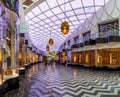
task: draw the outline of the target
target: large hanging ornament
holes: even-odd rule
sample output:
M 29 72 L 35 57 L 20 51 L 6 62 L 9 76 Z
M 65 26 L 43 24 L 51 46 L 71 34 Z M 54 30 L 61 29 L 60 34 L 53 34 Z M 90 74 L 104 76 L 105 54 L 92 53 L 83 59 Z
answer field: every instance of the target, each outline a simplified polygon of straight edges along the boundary
M 48 51 L 49 53 L 50 49 L 49 45 L 48 44 L 46 47 L 46 51 Z
M 52 46 L 54 42 L 52 38 L 50 38 L 49 41 L 49 45 Z
M 64 34 L 68 34 L 69 30 L 69 26 L 68 22 L 64 21 L 63 23 L 62 21 L 61 28 L 61 32 Z

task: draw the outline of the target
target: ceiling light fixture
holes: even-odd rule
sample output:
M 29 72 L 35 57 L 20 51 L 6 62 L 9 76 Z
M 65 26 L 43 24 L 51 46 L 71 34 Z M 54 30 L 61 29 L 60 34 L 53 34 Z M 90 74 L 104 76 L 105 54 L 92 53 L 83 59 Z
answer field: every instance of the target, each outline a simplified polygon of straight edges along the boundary
M 50 38 L 48 42 L 50 47 L 51 46 L 52 46 L 54 42 L 52 38 L 51 37 L 51 30 L 50 32 Z
M 46 51 L 48 51 L 49 53 L 50 49 L 49 45 L 48 44 L 46 47 Z
M 67 33 L 68 35 L 69 29 L 69 25 L 67 21 L 66 23 L 66 18 L 65 16 L 65 21 L 61 23 L 61 32 L 66 35 Z M 65 0 L 64 1 L 64 13 L 66 17 L 66 9 Z

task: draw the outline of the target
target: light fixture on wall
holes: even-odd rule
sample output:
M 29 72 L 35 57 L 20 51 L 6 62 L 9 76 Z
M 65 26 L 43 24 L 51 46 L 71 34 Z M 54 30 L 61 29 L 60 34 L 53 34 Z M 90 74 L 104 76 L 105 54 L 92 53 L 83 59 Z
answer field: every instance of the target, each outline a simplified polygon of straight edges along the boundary
M 50 33 L 50 38 L 48 42 L 50 47 L 51 46 L 52 46 L 54 42 L 52 38 L 51 37 L 51 31 Z
M 61 23 L 61 32 L 66 35 L 67 33 L 68 35 L 69 29 L 69 25 L 67 21 L 66 23 L 66 19 L 65 17 L 65 21 Z M 65 0 L 64 1 L 64 11 L 66 11 L 66 9 Z M 64 12 L 65 14 L 66 17 L 66 12 Z

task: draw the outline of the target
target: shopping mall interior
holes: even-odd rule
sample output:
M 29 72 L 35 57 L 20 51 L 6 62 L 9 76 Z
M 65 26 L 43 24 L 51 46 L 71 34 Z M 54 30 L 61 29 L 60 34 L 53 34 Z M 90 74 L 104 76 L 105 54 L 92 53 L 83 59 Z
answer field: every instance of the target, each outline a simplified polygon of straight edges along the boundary
M 0 0 L 0 97 L 120 97 L 120 33 L 119 28 L 120 30 L 120 0 Z

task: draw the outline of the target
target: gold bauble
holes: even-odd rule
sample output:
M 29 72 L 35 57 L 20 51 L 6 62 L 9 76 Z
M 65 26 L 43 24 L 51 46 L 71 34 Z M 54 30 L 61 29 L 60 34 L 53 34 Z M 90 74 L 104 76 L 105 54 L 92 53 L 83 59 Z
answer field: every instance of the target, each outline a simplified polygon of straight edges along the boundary
M 61 28 L 61 32 L 64 34 L 68 34 L 69 30 L 69 26 L 68 22 L 64 21 L 63 23 L 62 21 Z
M 49 53 L 50 49 L 49 45 L 48 44 L 46 47 L 46 51 L 48 51 Z
M 50 38 L 49 41 L 49 45 L 52 46 L 54 42 L 52 38 Z

